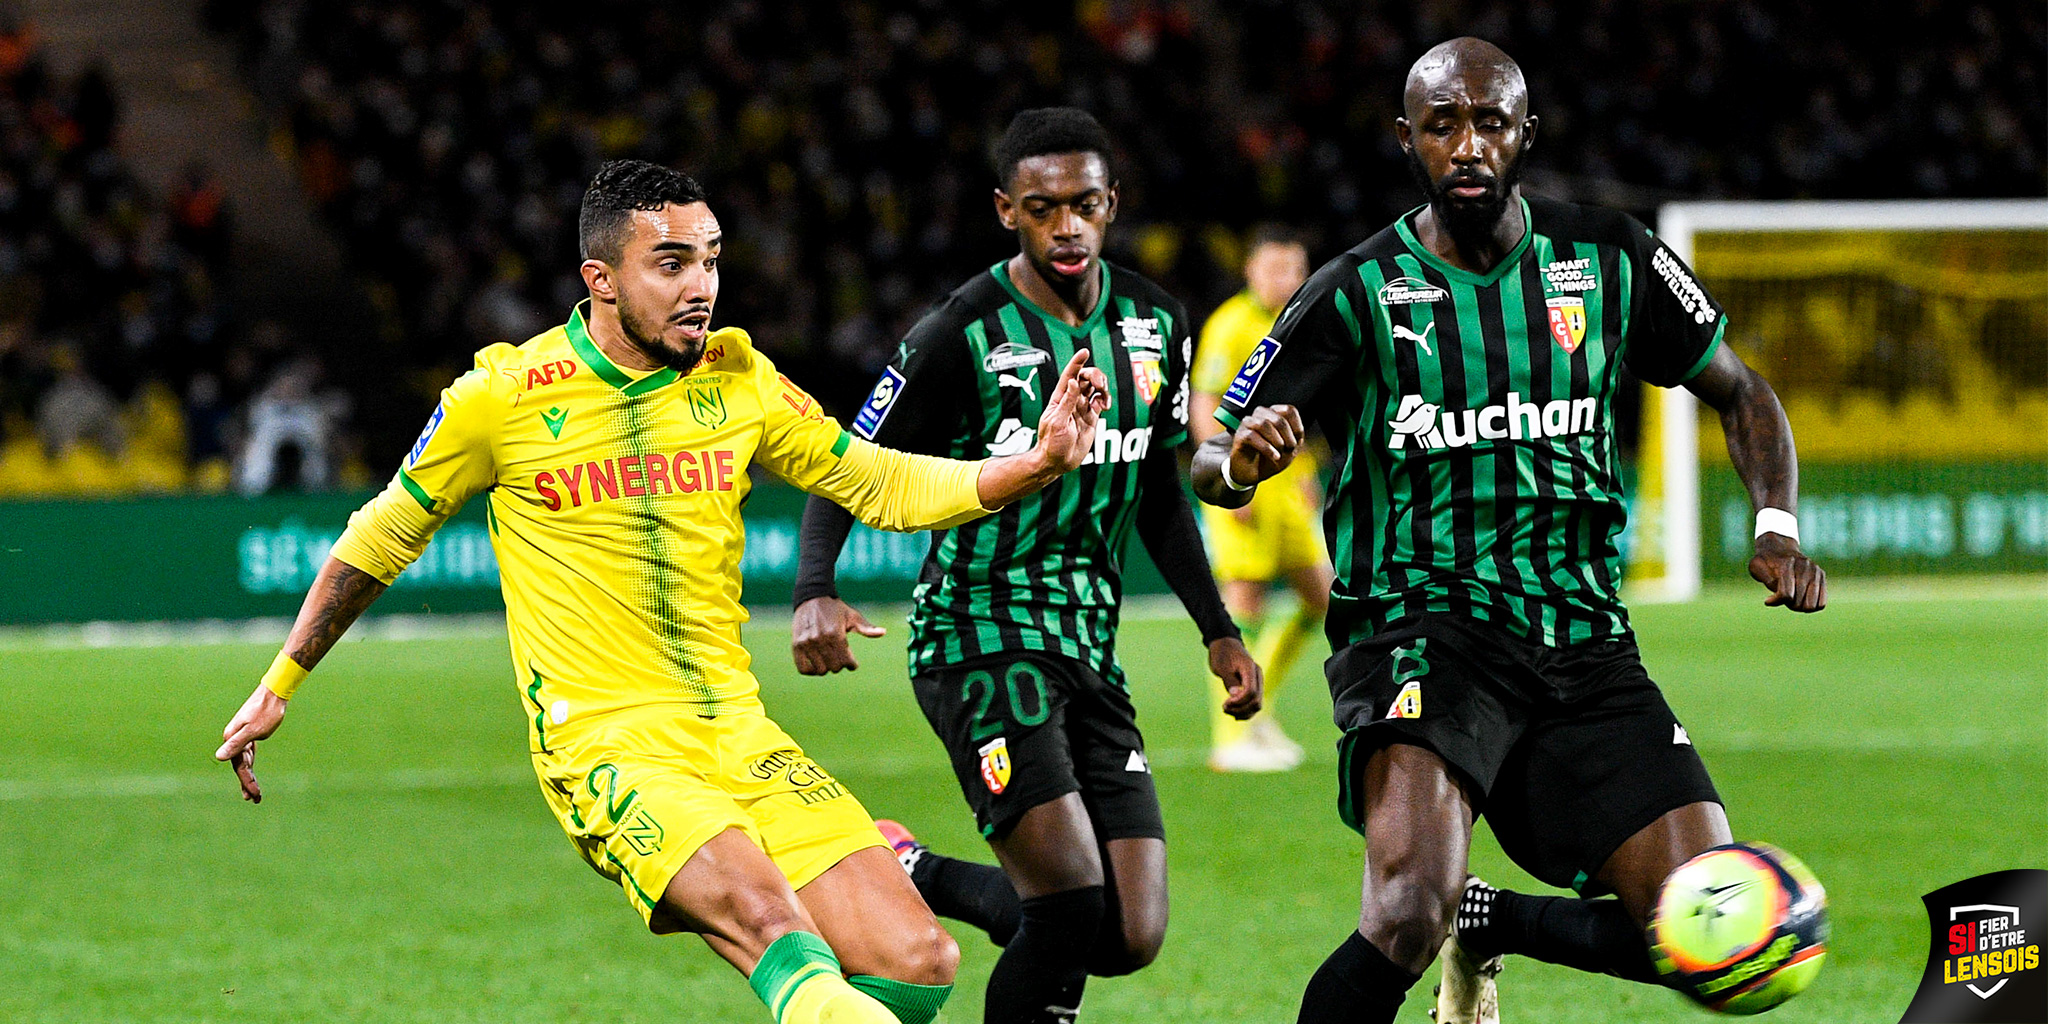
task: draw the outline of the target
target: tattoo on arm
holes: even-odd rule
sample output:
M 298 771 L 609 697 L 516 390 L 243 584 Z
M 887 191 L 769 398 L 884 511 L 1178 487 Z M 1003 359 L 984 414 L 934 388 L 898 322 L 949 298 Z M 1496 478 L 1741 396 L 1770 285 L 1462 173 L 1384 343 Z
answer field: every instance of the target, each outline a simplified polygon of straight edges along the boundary
M 320 571 L 306 597 L 285 646 L 285 651 L 292 660 L 307 670 L 312 670 L 363 612 L 387 589 L 387 585 L 365 572 L 330 556 Z

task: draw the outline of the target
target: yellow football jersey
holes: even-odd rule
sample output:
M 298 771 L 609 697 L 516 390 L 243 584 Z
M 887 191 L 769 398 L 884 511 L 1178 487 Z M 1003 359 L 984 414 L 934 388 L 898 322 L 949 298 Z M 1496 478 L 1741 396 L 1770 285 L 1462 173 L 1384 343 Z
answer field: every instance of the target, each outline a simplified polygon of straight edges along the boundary
M 475 367 L 443 391 L 441 402 L 389 486 L 354 515 L 332 554 L 388 583 L 423 551 L 433 531 L 473 496 L 484 491 L 506 605 L 514 672 L 526 708 L 533 751 L 547 750 L 548 735 L 621 709 L 672 707 L 679 713 L 711 715 L 759 707 L 758 686 L 740 636 L 744 505 L 750 464 L 845 506 L 873 527 L 908 530 L 953 526 L 985 514 L 976 492 L 980 464 L 897 453 L 852 437 L 733 327 L 710 333 L 702 361 L 691 371 L 632 372 L 614 364 L 592 343 L 581 304 L 566 323 L 517 346 L 498 344 L 478 352 Z
M 1271 329 L 1279 314 L 1259 305 L 1247 289 L 1225 301 L 1211 315 L 1201 330 L 1191 381 L 1193 391 L 1220 397 L 1258 343 Z M 1278 500 L 1281 492 L 1309 506 L 1309 514 L 1313 516 L 1313 504 L 1308 498 L 1296 496 L 1301 490 L 1300 481 L 1316 472 L 1316 460 L 1311 449 L 1303 448 L 1289 467 L 1274 479 L 1286 481 L 1284 487 L 1262 487 L 1255 501 Z
M 1269 332 L 1277 317 L 1277 311 L 1265 310 L 1247 289 L 1226 300 L 1211 315 L 1202 328 L 1191 383 L 1195 391 L 1218 396 L 1222 394 L 1256 345 Z

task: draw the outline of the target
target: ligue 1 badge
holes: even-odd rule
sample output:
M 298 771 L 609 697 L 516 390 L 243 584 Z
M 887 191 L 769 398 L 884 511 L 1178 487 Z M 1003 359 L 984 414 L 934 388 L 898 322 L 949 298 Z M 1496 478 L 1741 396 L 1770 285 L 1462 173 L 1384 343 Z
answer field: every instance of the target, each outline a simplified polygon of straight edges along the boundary
M 2043 1024 L 2048 1021 L 2048 968 L 2041 963 L 2044 938 L 2048 938 L 2048 869 L 2016 869 L 1982 875 L 1947 886 L 1923 897 L 1931 925 L 1931 945 L 1921 985 L 1900 1024 Z

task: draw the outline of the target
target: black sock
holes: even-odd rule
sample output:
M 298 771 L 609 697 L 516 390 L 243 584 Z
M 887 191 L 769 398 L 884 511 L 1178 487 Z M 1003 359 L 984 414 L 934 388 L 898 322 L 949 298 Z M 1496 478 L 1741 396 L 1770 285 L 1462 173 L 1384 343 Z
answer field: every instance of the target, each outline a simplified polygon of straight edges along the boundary
M 1020 925 L 1020 901 L 1010 881 L 999 867 L 947 857 L 925 850 L 911 868 L 911 880 L 935 914 L 967 923 L 985 931 L 996 946 L 1007 946 Z
M 1663 984 L 1652 963 L 1644 933 L 1617 900 L 1533 896 L 1476 885 L 1469 886 L 1459 904 L 1457 925 L 1460 944 L 1475 956 L 1486 957 L 1498 954 L 1521 954 L 1538 960 L 1643 983 Z
M 1133 973 L 1138 968 L 1131 960 L 1125 940 L 1120 899 L 1112 877 L 1106 877 L 1104 889 L 1104 911 L 1087 959 L 1089 975 L 1099 977 L 1117 977 Z M 1105 849 L 1102 859 L 1106 870 L 1109 865 L 1109 858 Z
M 1070 1024 L 1078 1011 L 1087 976 L 1086 958 L 1104 912 L 1103 889 L 1099 884 L 1020 901 L 1020 925 L 991 973 L 985 997 L 984 1024 Z
M 1299 1024 L 1390 1024 L 1418 977 L 1395 964 L 1355 930 L 1317 969 L 1306 988 L 1298 1020 Z

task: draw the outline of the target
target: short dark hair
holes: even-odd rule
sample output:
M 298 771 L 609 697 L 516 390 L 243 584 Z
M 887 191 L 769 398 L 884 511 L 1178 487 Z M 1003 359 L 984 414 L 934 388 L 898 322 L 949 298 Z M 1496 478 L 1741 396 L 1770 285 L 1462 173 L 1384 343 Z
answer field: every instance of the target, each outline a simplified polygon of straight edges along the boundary
M 687 173 L 642 160 L 627 159 L 608 161 L 599 168 L 583 195 L 579 217 L 579 241 L 582 258 L 614 263 L 620 257 L 632 210 L 659 210 L 666 205 L 687 205 L 707 200 L 703 187 Z
M 1101 158 L 1113 182 L 1115 177 L 1111 164 L 1111 143 L 1108 133 L 1092 114 L 1075 107 L 1049 107 L 1023 110 L 1014 117 L 995 147 L 994 168 L 1000 186 L 1007 188 L 1020 162 L 1030 157 L 1053 153 L 1092 152 Z

